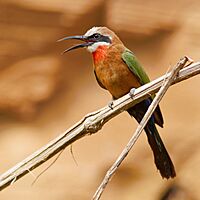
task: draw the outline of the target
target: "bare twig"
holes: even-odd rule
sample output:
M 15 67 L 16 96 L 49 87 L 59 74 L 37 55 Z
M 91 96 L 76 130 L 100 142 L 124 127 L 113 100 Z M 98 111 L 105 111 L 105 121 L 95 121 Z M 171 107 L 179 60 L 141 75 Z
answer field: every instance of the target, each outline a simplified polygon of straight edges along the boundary
M 36 176 L 34 180 L 31 185 L 33 186 L 42 174 L 43 174 L 56 162 L 61 155 L 63 153 L 64 149 L 62 149 L 57 156 L 53 161 L 52 164 L 51 162 L 49 166 L 48 166 Z
M 86 116 L 72 127 L 59 136 L 25 159 L 16 165 L 0 176 L 0 190 L 2 190 L 19 179 L 20 178 L 39 166 L 45 162 L 63 149 L 71 144 L 77 140 L 89 134 L 94 133 L 101 129 L 104 124 L 111 119 L 123 111 L 127 109 L 146 98 L 150 94 L 152 94 L 158 91 L 162 84 L 164 79 L 170 76 L 170 73 L 167 74 L 135 90 L 135 95 L 133 99 L 128 94 L 117 100 L 113 104 L 113 109 L 111 109 L 107 106 L 93 113 L 91 113 Z M 197 62 L 181 70 L 179 74 L 173 83 L 174 84 L 178 82 L 182 81 L 196 75 L 200 73 L 200 62 Z
M 164 82 L 162 86 L 156 95 L 144 116 L 137 128 L 135 132 L 124 149 L 115 162 L 107 172 L 104 178 L 93 197 L 93 200 L 99 200 L 108 183 L 111 179 L 115 172 L 121 164 L 128 154 L 137 140 L 141 134 L 148 121 L 152 115 L 157 106 L 166 92 L 168 88 L 169 88 L 175 77 L 180 70 L 187 63 L 188 59 L 189 58 L 185 57 L 184 58 L 180 60 L 178 64 L 173 68 L 170 74 Z
M 78 162 L 76 160 L 73 152 L 73 148 L 71 144 L 70 146 L 70 152 L 72 156 L 74 163 L 75 161 L 76 166 L 78 166 Z

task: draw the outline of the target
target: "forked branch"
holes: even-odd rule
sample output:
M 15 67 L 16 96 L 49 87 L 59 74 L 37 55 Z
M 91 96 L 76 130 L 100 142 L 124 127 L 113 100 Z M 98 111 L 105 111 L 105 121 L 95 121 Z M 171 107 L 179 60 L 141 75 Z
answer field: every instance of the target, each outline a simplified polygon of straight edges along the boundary
M 181 68 L 182 69 L 189 60 L 187 57 L 182 58 L 172 70 L 169 76 L 166 78 L 158 92 L 152 102 L 144 116 L 137 128 L 135 132 L 122 152 L 115 162 L 107 172 L 102 182 L 98 188 L 96 192 L 93 197 L 93 200 L 99 200 L 108 183 L 111 179 L 115 172 L 121 164 L 128 154 L 137 140 L 141 134 L 144 128 L 152 115 L 159 103 L 177 75 Z
M 157 92 L 163 84 L 165 80 L 171 76 L 171 71 L 163 76 L 135 90 L 135 94 L 133 98 L 128 94 L 113 102 L 113 110 L 107 106 L 93 113 L 88 114 L 80 121 L 43 147 L 16 165 L 0 176 L 0 190 L 2 190 L 10 185 L 28 173 L 42 164 L 62 150 L 77 140 L 85 136 L 96 132 L 101 129 L 104 124 L 117 115 L 125 110 L 126 110 L 144 99 L 150 95 Z M 200 62 L 196 62 L 182 69 L 179 73 L 175 79 L 174 77 L 172 84 L 174 84 L 194 76 L 200 73 Z

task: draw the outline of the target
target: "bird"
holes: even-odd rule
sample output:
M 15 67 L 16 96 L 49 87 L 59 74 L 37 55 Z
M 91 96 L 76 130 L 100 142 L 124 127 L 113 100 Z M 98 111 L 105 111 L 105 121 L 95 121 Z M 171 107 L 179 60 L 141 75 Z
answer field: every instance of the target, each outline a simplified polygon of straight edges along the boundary
M 83 42 L 83 43 L 75 45 L 65 50 L 63 53 L 69 52 L 69 51 L 81 48 L 85 48 L 92 54 L 93 60 L 93 64 L 94 74 L 99 85 L 104 89 L 109 91 L 112 96 L 113 100 L 117 99 L 130 92 L 133 88 L 137 88 L 145 84 L 151 82 L 147 74 L 137 58 L 133 52 L 127 48 L 119 38 L 113 31 L 106 27 L 93 27 L 86 32 L 85 34 L 65 37 L 57 41 L 72 40 L 79 40 Z M 160 173 L 162 177 L 167 179 L 172 178 L 176 176 L 175 168 L 162 140 L 157 129 L 156 124 L 161 127 L 163 127 L 164 122 L 162 114 L 159 105 L 158 105 L 154 112 L 147 123 L 144 129 L 146 133 L 148 141 L 153 153 L 154 159 L 155 164 Z M 135 105 L 127 110 L 130 115 L 135 118 L 138 123 L 141 121 L 152 101 L 154 97 L 152 94 L 151 96 Z

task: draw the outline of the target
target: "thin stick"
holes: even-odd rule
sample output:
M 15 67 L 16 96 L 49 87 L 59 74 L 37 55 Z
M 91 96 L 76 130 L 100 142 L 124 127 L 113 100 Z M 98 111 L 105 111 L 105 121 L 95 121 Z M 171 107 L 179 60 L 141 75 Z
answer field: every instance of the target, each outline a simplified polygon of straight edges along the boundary
M 133 99 L 128 94 L 113 102 L 113 109 L 111 109 L 107 106 L 95 112 L 90 113 L 77 123 L 53 140 L 31 155 L 11 168 L 6 172 L 0 176 L 0 191 L 7 187 L 13 182 L 15 182 L 22 177 L 45 162 L 63 149 L 70 145 L 77 140 L 89 134 L 94 133 L 101 129 L 104 124 L 114 117 L 120 113 L 136 104 L 152 94 L 158 91 L 162 84 L 164 79 L 170 75 L 170 73 L 167 74 L 135 90 L 135 95 Z M 179 74 L 173 83 L 174 84 L 189 78 L 196 75 L 200 73 L 200 62 L 197 62 L 181 70 Z
M 107 172 L 103 180 L 95 193 L 93 197 L 93 200 L 99 200 L 106 187 L 108 183 L 111 179 L 115 172 L 121 164 L 128 154 L 137 140 L 141 134 L 148 121 L 152 115 L 157 106 L 163 97 L 167 90 L 170 86 L 174 79 L 177 75 L 181 68 L 183 68 L 189 59 L 186 57 L 185 57 L 179 61 L 179 62 L 172 70 L 169 77 L 165 80 L 162 86 L 156 95 L 144 116 L 137 128 L 135 132 L 122 152 L 115 162 Z
M 31 185 L 33 186 L 42 174 L 44 174 L 44 172 L 46 172 L 58 159 L 61 155 L 63 153 L 64 149 L 62 149 L 57 156 L 53 161 L 52 164 L 51 162 L 49 166 L 48 166 L 36 176 L 34 180 Z
M 75 161 L 76 166 L 78 166 L 78 162 L 77 162 L 73 152 L 73 148 L 71 144 L 70 146 L 70 152 L 72 156 L 74 163 Z

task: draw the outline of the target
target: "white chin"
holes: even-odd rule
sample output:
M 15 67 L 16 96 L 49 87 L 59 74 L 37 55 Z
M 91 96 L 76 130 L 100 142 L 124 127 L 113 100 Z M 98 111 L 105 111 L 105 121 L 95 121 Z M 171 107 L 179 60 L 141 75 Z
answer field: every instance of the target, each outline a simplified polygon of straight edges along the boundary
M 108 45 L 106 46 L 110 45 L 110 43 L 104 42 L 97 42 L 87 47 L 87 50 L 92 53 L 93 52 L 97 51 L 96 50 L 99 46 L 103 46 Z

